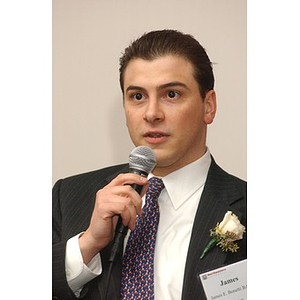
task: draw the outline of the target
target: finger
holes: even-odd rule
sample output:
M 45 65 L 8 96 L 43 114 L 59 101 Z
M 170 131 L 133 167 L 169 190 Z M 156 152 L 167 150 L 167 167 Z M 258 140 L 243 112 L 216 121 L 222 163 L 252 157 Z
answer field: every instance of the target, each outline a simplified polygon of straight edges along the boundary
M 127 208 L 129 209 L 124 210 L 124 212 L 120 214 L 121 219 L 122 217 L 122 222 L 124 226 L 126 226 L 131 230 L 133 230 L 135 226 L 136 222 L 137 214 L 135 209 L 131 207 Z
M 130 199 L 122 197 L 119 197 L 119 199 L 114 199 L 117 201 L 115 202 L 114 203 L 114 211 L 115 215 L 119 215 L 122 219 L 122 222 L 124 226 L 128 226 L 133 231 L 136 221 L 137 214 L 137 210 L 133 203 Z
M 126 201 L 129 199 L 132 203 L 132 204 L 136 209 L 138 215 L 142 214 L 141 213 L 142 200 L 140 195 L 129 185 L 124 185 L 126 186 L 114 186 L 108 187 L 97 192 L 97 198 L 102 199 L 98 201 L 100 201 L 104 203 L 107 202 L 109 203 L 114 202 L 119 202 Z
M 140 195 L 142 197 L 145 195 L 149 186 L 149 182 L 147 182 L 144 186 Z
M 147 178 L 137 174 L 131 173 L 127 173 L 125 174 L 120 174 L 110 182 L 107 186 L 127 185 L 131 185 L 135 184 L 140 185 L 144 185 L 148 182 Z
M 96 197 L 96 202 L 98 206 L 99 214 L 105 215 L 104 218 L 110 218 L 117 214 L 122 214 L 126 210 L 130 210 L 134 216 L 141 214 L 142 210 L 142 200 L 140 195 L 130 186 L 114 186 L 105 189 L 99 190 Z

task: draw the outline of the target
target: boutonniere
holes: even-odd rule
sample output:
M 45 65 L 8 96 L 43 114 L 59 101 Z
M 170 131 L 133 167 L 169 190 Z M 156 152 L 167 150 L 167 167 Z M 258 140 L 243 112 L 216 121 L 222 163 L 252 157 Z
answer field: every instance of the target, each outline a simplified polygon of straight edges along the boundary
M 243 234 L 245 231 L 245 227 L 240 222 L 237 216 L 230 211 L 228 211 L 225 215 L 222 222 L 216 224 L 215 228 L 210 230 L 210 235 L 213 237 L 204 250 L 200 258 L 201 260 L 205 255 L 209 251 L 216 245 L 220 247 L 223 251 L 228 252 L 228 251 L 232 252 L 236 252 L 240 247 L 234 242 L 243 238 Z

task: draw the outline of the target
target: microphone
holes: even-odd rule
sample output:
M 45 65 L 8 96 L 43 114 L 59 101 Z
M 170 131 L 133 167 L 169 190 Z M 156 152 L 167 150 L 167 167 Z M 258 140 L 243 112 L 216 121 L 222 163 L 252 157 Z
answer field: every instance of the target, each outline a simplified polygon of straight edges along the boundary
M 147 177 L 150 172 L 154 169 L 156 163 L 156 159 L 155 154 L 151 148 L 144 146 L 139 146 L 132 150 L 129 156 L 129 173 L 134 173 L 142 176 Z M 127 235 L 128 227 L 122 224 L 122 218 L 119 216 L 117 225 L 115 231 L 115 235 L 109 259 L 109 262 L 114 262 L 117 254 L 119 252 L 125 237 Z M 143 185 L 132 184 L 132 188 L 140 194 L 142 193 Z

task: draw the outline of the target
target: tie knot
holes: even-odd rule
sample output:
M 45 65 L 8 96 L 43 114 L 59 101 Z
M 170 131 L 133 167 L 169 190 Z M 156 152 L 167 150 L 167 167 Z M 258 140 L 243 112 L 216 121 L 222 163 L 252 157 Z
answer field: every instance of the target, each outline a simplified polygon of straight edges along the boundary
M 153 177 L 149 180 L 149 188 L 148 186 L 147 194 L 151 194 L 154 198 L 154 196 L 158 197 L 164 187 L 165 187 L 163 182 L 161 178 Z

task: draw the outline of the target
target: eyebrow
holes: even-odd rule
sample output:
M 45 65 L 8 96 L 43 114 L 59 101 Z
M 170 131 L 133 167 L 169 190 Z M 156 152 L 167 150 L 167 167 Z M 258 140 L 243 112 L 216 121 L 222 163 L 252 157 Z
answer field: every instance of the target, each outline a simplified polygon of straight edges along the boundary
M 186 89 L 189 89 L 187 85 L 181 82 L 177 81 L 172 81 L 174 82 L 169 82 L 161 85 L 157 87 L 157 90 L 161 90 L 170 87 L 174 87 L 178 86 L 183 87 Z M 146 90 L 146 89 L 142 87 L 133 85 L 131 85 L 127 87 L 126 92 L 133 90 L 147 91 Z

